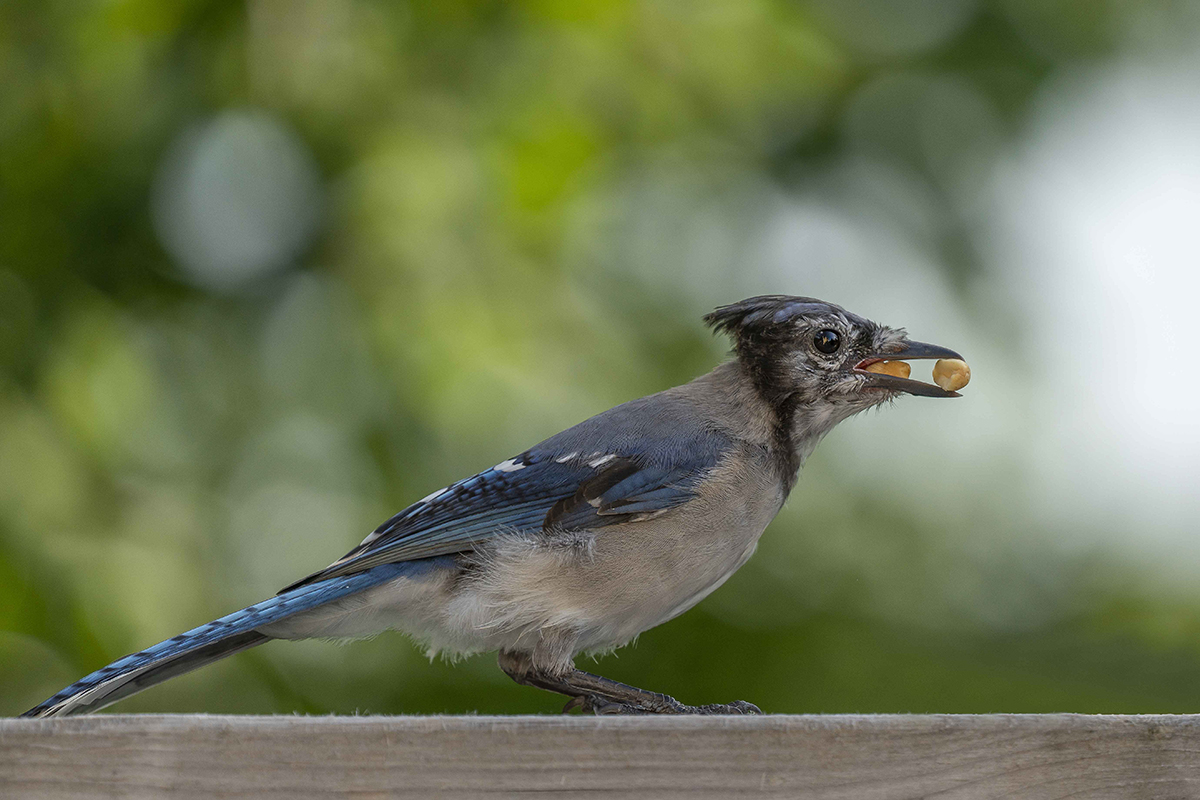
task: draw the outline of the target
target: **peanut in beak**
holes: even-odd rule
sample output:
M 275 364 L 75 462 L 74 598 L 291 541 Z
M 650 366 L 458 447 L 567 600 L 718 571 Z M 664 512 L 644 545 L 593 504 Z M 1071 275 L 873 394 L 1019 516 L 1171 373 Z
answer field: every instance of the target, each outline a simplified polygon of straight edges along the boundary
M 966 386 L 969 382 L 971 375 L 969 366 L 963 361 L 956 359 L 943 359 L 937 361 L 933 369 L 933 380 L 941 388 L 946 391 L 956 391 Z
M 937 361 L 933 369 L 933 382 L 945 391 L 957 391 L 969 383 L 971 374 L 969 366 L 963 361 L 956 359 L 942 359 Z M 869 372 L 888 375 L 906 379 L 910 377 L 911 371 L 910 365 L 906 361 L 897 360 L 895 361 L 879 361 L 869 364 L 865 369 Z
M 871 363 L 865 367 L 866 371 L 879 374 L 884 374 L 907 379 L 911 373 L 911 367 L 907 362 L 898 360 L 896 361 L 879 361 Z

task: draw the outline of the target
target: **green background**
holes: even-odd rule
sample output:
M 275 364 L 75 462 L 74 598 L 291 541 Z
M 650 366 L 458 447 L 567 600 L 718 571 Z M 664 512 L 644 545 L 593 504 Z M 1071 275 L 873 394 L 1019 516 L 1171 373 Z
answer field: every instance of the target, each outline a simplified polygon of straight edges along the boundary
M 257 600 L 338 557 L 399 508 L 610 406 L 691 379 L 727 356 L 698 318 L 713 306 L 758 293 L 815 294 L 968 355 L 977 377 L 954 406 L 913 398 L 845 424 L 822 445 L 750 563 L 695 609 L 586 668 L 695 703 L 749 699 L 771 712 L 1200 712 L 1200 608 L 1186 568 L 1165 579 L 1163 563 L 1191 562 L 1187 547 L 1140 559 L 1138 510 L 1085 522 L 1029 501 L 1031 439 L 1023 422 L 1040 409 L 1039 376 L 1028 355 L 1041 341 L 1019 311 L 1032 297 L 996 289 L 1016 267 L 993 247 L 976 200 L 1034 133 L 1037 116 L 1074 93 L 1046 88 L 1191 42 L 1192 17 L 1173 4 L 1110 2 L 775 2 L 764 0 L 673 2 L 21 2 L 0 3 L 0 713 L 15 714 L 106 662 Z M 268 713 L 551 713 L 561 699 L 511 684 L 489 655 L 432 663 L 398 633 L 350 644 L 275 642 L 140 694 L 112 710 Z M 761 223 L 783 217 L 825 221 L 833 239 L 767 236 Z M 896 264 L 918 251 L 921 270 Z

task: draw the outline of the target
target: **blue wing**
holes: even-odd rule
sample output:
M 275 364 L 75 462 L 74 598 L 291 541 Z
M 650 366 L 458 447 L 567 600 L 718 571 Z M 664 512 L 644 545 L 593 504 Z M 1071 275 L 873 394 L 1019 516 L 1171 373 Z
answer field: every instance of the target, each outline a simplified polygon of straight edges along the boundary
M 392 517 L 349 553 L 325 569 L 286 588 L 290 589 L 319 580 L 359 572 L 378 565 L 464 552 L 499 532 L 544 530 L 548 532 L 594 528 L 618 522 L 642 520 L 674 508 L 695 496 L 696 488 L 725 450 L 709 445 L 667 462 L 653 461 L 640 454 L 582 453 L 537 448 L 436 492 Z

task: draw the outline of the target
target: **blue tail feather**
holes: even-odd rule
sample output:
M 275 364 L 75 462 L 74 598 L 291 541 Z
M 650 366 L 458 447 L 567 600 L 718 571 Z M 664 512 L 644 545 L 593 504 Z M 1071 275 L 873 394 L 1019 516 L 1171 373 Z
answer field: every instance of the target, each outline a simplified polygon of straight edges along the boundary
M 262 643 L 272 638 L 256 630 L 261 627 L 394 579 L 412 570 L 416 562 L 380 565 L 364 572 L 326 580 L 292 589 L 122 658 L 86 676 L 25 713 L 22 717 L 42 717 L 77 714 L 93 711 L 162 681 Z

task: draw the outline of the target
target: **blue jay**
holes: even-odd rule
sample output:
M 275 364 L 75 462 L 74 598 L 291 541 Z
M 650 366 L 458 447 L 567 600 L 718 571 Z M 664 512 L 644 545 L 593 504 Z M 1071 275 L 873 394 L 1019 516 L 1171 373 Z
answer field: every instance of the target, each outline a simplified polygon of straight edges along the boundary
M 478 474 L 438 490 L 395 515 L 332 565 L 283 589 L 278 595 L 116 661 L 64 689 L 23 715 L 34 718 L 91 712 L 169 678 L 273 639 L 353 638 L 398 628 L 436 653 L 466 654 L 498 650 L 500 667 L 517 682 L 568 696 L 567 707 L 602 713 L 760 713 L 746 701 L 698 707 L 575 669 L 576 654 L 614 649 L 696 605 L 750 558 L 761 534 L 783 505 L 805 461 L 825 434 L 842 420 L 905 393 L 930 397 L 959 396 L 931 384 L 865 369 L 880 360 L 961 358 L 951 350 L 909 340 L 903 330 L 882 326 L 833 304 L 805 297 L 761 296 L 718 308 L 704 318 L 709 326 L 732 337 L 736 357 L 689 383 L 616 406 Z

